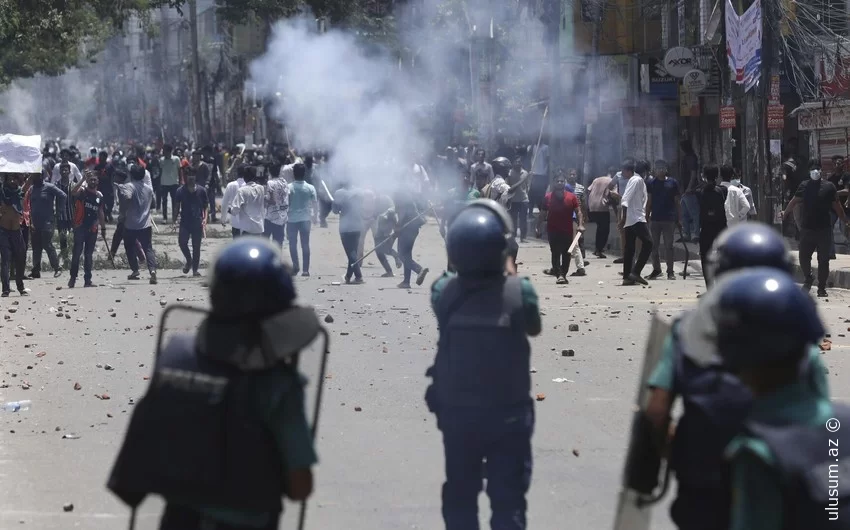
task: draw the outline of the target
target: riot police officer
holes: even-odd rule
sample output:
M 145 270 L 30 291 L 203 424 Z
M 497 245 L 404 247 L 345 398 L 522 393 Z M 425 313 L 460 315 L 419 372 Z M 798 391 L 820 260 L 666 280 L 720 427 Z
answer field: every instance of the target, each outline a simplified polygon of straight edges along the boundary
M 215 263 L 210 284 L 211 310 L 195 336 L 175 335 L 159 353 L 148 392 L 137 406 L 107 487 L 134 509 L 149 492 L 163 496 L 167 503 L 159 530 L 196 530 L 211 528 L 219 530 L 277 529 L 284 496 L 301 501 L 311 495 L 313 484 L 311 468 L 317 460 L 304 408 L 303 380 L 297 369 L 297 353 L 323 331 L 313 310 L 293 305 L 296 295 L 290 273 L 281 260 L 280 251 L 265 239 L 245 236 L 227 245 Z
M 755 268 L 729 275 L 715 287 L 717 300 L 712 311 L 718 325 L 717 346 L 724 363 L 737 374 L 755 397 L 742 433 L 736 436 L 725 452 L 731 463 L 732 491 L 731 530 L 810 530 L 850 528 L 850 490 L 846 489 L 850 459 L 845 449 L 850 443 L 846 426 L 850 424 L 850 407 L 831 403 L 828 395 L 824 395 L 811 386 L 806 372 L 821 368 L 812 362 L 811 345 L 819 341 L 825 332 L 812 299 L 800 289 L 791 276 L 775 269 Z
M 739 430 L 751 407 L 752 396 L 748 389 L 724 366 L 715 341 L 717 326 L 713 311 L 717 300 L 715 290 L 709 289 L 696 308 L 676 319 L 664 344 L 661 358 L 647 382 L 650 391 L 647 409 L 648 426 L 644 447 L 653 447 L 652 454 L 645 457 L 649 464 L 642 469 L 651 476 L 646 484 L 648 491 L 656 485 L 658 469 L 666 440 L 671 411 L 676 396 L 682 397 L 684 412 L 676 426 L 669 453 L 668 466 L 675 475 L 678 487 L 677 496 L 671 507 L 671 518 L 681 530 L 728 528 L 730 493 L 723 463 L 723 450 Z M 783 238 L 769 226 L 754 222 L 746 222 L 727 230 L 716 240 L 707 259 L 707 276 L 711 281 L 732 271 L 750 267 L 765 266 L 787 273 L 793 269 L 790 254 Z M 813 368 L 808 375 L 812 390 L 826 396 L 827 388 L 825 372 L 819 358 L 819 353 L 815 347 L 812 353 Z
M 447 478 L 442 491 L 442 511 L 447 530 L 475 530 L 479 528 L 477 502 L 485 473 L 492 510 L 492 529 L 526 529 L 526 493 L 529 486 L 532 465 L 531 440 L 534 423 L 533 403 L 530 394 L 530 345 L 527 337 L 540 334 L 541 324 L 537 295 L 529 279 L 505 273 L 509 263 L 509 243 L 514 234 L 508 212 L 496 202 L 484 199 L 474 201 L 461 211 L 450 224 L 446 238 L 449 259 L 458 274 L 445 273 L 432 285 L 432 305 L 441 331 L 434 365 L 426 373 L 434 379 L 426 394 L 429 409 L 436 414 L 439 428 L 443 435 Z

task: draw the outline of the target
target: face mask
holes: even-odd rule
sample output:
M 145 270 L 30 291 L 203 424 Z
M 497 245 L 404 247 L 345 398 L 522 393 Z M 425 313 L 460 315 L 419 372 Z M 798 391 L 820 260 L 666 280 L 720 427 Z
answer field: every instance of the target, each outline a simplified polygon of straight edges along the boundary
M 821 176 L 821 174 L 820 170 L 811 170 L 810 173 L 810 178 L 813 180 L 820 180 Z
M 741 185 L 740 179 L 732 179 L 730 184 L 736 187 L 740 187 Z

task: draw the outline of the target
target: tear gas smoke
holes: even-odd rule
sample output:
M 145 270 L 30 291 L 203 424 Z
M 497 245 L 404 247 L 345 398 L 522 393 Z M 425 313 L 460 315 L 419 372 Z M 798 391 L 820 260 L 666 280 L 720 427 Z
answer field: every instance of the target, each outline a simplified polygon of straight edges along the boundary
M 273 112 L 294 133 L 293 140 L 301 150 L 327 149 L 332 152 L 329 169 L 338 179 L 391 191 L 405 171 L 410 172 L 414 160 L 427 154 L 430 150 L 429 139 L 420 128 L 423 124 L 422 110 L 427 109 L 430 99 L 404 72 L 398 70 L 393 59 L 380 49 L 368 54 L 353 35 L 335 29 L 323 34 L 315 33 L 315 21 L 303 17 L 280 22 L 275 25 L 267 53 L 251 65 L 250 72 L 259 96 L 274 99 Z

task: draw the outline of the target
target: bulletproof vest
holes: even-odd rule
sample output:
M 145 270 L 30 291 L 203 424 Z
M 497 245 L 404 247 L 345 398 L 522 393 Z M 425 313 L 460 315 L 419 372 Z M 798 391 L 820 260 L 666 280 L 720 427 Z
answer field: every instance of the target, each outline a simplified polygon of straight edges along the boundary
M 526 334 L 520 278 L 513 276 L 498 276 L 493 278 L 474 279 L 455 277 L 448 281 L 439 299 L 435 310 L 440 330 L 440 335 L 433 373 L 436 399 L 441 406 L 510 406 L 530 401 L 530 347 Z
M 724 186 L 709 184 L 702 190 L 702 199 L 700 207 L 700 224 L 717 225 L 726 225 L 725 202 L 728 191 Z
M 107 486 L 128 505 L 135 507 L 149 494 L 159 494 L 168 501 L 240 511 L 278 513 L 282 510 L 283 479 L 282 457 L 255 404 L 253 378 L 228 365 L 212 362 L 198 355 L 193 336 L 175 336 L 161 352 L 147 393 L 134 410 L 127 434 Z
M 788 530 L 850 530 L 850 450 L 850 435 L 847 428 L 850 424 L 850 406 L 833 404 L 832 420 L 825 425 L 769 425 L 750 421 L 745 424 L 746 433 L 765 442 L 774 456 L 773 469 L 778 473 L 783 493 L 783 529 Z M 845 427 L 835 432 L 829 432 L 830 423 L 834 420 L 838 421 L 837 425 Z
M 728 470 L 723 457 L 724 449 L 739 432 L 750 410 L 753 398 L 751 393 L 736 376 L 724 370 L 722 366 L 700 366 L 688 358 L 679 335 L 679 322 L 675 322 L 672 331 L 675 365 L 674 392 L 683 399 L 684 412 L 677 425 L 670 462 L 681 487 L 721 492 L 725 495 L 728 491 Z

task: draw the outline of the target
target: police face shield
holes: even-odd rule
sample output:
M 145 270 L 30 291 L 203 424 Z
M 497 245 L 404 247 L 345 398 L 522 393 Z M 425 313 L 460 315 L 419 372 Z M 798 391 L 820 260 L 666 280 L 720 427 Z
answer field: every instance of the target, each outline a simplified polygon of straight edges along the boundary
M 325 378 L 329 343 L 328 335 L 313 308 L 293 306 L 288 310 L 265 317 L 239 321 L 235 319 L 217 317 L 202 307 L 181 304 L 168 306 L 162 314 L 157 342 L 156 357 L 160 358 L 161 354 L 172 341 L 188 336 L 194 337 L 198 355 L 215 362 L 226 364 L 244 372 L 257 372 L 287 366 L 297 370 L 304 380 L 305 414 L 315 436 L 321 406 L 322 384 Z

